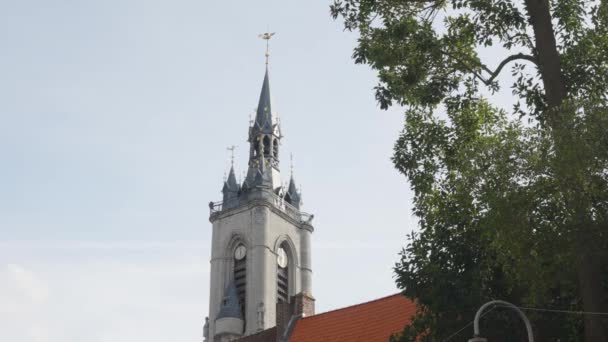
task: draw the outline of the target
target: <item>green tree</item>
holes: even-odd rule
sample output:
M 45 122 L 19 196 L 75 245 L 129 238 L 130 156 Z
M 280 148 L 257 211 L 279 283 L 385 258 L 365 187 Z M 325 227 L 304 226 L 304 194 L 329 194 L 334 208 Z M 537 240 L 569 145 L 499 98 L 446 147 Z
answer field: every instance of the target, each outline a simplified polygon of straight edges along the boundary
M 555 0 L 336 0 L 330 9 L 334 18 L 342 17 L 346 29 L 360 33 L 353 57 L 356 63 L 366 63 L 379 72 L 376 98 L 383 110 L 393 105 L 405 106 L 405 128 L 395 146 L 394 164 L 409 180 L 414 193 L 414 212 L 419 218 L 420 232 L 412 235 L 395 268 L 398 284 L 404 294 L 422 304 L 412 325 L 404 329 L 403 340 L 413 340 L 421 335 L 430 340 L 443 340 L 471 320 L 476 309 L 487 300 L 501 298 L 524 306 L 608 312 L 608 108 L 608 5 L 607 1 Z M 595 315 L 573 316 L 531 312 L 536 336 L 540 340 L 565 340 L 608 341 L 608 323 Z M 506 331 L 516 329 L 522 324 L 498 309 L 485 318 L 495 340 L 513 341 Z M 490 103 L 482 94 L 515 95 L 516 105 L 508 112 Z M 483 53 L 490 46 L 506 54 L 493 68 Z M 506 86 L 498 82 L 509 67 L 514 81 Z

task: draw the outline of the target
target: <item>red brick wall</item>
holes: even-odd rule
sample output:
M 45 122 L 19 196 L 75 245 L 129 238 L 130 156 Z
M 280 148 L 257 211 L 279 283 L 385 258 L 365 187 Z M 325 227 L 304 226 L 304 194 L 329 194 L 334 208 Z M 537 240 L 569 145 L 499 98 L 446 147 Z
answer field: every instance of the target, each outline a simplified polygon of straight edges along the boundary
M 293 309 L 292 311 L 293 303 L 288 303 L 282 302 L 284 303 L 276 303 L 276 320 L 277 336 L 282 336 L 283 333 L 292 315 Z
M 315 309 L 315 299 L 311 296 L 304 293 L 300 293 L 291 298 L 294 305 L 294 314 L 301 314 L 306 317 L 314 315 Z

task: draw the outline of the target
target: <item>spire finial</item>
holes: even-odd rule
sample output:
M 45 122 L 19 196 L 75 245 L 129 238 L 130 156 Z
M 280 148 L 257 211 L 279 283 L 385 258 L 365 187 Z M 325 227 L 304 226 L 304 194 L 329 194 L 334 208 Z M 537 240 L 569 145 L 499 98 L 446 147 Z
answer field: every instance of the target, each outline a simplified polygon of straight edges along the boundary
M 227 151 L 228 149 L 231 153 L 231 167 L 234 167 L 234 153 L 237 146 L 236 145 L 232 145 L 228 147 L 227 146 Z
M 290 153 L 290 175 L 293 179 L 294 162 L 293 164 L 293 153 Z
M 259 35 L 257 36 L 265 40 L 266 40 L 266 54 L 265 52 L 266 60 L 266 65 L 268 65 L 269 57 L 269 41 L 275 33 L 276 32 L 269 33 L 271 32 L 267 32 Z

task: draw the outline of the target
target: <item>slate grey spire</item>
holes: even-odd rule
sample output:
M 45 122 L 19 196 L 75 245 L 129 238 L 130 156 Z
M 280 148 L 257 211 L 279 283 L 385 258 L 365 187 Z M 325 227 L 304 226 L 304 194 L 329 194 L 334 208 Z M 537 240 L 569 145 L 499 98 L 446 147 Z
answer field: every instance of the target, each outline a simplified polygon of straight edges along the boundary
M 241 309 L 237 289 L 233 280 L 226 289 L 224 295 L 220 309 L 217 319 L 224 318 L 228 317 L 233 318 L 243 319 L 243 315 Z
M 239 186 L 236 180 L 235 172 L 233 166 L 231 166 L 228 177 L 225 183 L 225 187 L 224 188 L 230 191 L 237 191 Z
M 272 134 L 274 130 L 274 125 L 271 105 L 270 90 L 268 70 L 268 66 L 266 68 L 264 79 L 260 95 L 254 123 L 253 128 L 254 133 L 261 133 Z
M 237 183 L 234 168 L 234 166 L 231 166 L 229 174 L 227 179 L 224 183 L 222 191 L 223 195 L 223 204 L 224 208 L 232 208 L 238 206 L 238 196 L 241 189 L 239 184 Z
M 293 206 L 297 208 L 298 209 L 300 209 L 301 201 L 301 194 L 297 189 L 294 178 L 292 173 L 290 180 L 285 196 L 285 200 Z
M 255 118 L 249 130 L 250 153 L 249 164 L 249 169 L 244 184 L 245 189 L 250 189 L 258 186 L 269 187 L 275 190 L 280 186 L 279 161 L 279 148 L 281 136 L 279 122 L 272 110 L 269 79 L 268 66 L 266 66 L 265 73 Z

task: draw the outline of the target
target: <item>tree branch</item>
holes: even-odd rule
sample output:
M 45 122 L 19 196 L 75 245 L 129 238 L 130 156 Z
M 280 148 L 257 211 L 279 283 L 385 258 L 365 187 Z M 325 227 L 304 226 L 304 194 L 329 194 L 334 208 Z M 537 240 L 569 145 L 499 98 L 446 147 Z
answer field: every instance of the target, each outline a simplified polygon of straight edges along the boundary
M 494 71 L 490 70 L 486 65 L 482 64 L 482 68 L 491 76 L 484 82 L 488 85 L 498 76 L 506 64 L 512 61 L 517 60 L 526 60 L 538 65 L 538 61 L 534 56 L 528 55 L 521 53 L 517 53 L 519 54 L 512 55 L 504 59 L 498 66 Z
M 475 67 L 471 67 L 467 62 L 467 61 L 462 60 L 456 56 L 447 51 L 441 50 L 440 51 L 441 53 L 459 63 L 462 67 L 466 68 L 468 72 L 472 73 L 475 77 L 485 84 L 488 85 L 490 84 L 481 74 L 477 72 Z M 476 65 L 479 63 L 475 63 Z
M 488 68 L 485 64 L 481 63 L 475 63 L 477 67 L 481 67 L 481 69 L 489 74 L 489 78 L 485 78 L 478 72 L 476 67 L 471 67 L 467 62 L 462 60 L 456 56 L 452 54 L 447 51 L 440 50 L 441 53 L 454 60 L 467 69 L 467 71 L 471 73 L 479 80 L 487 86 L 490 86 L 493 81 L 500 73 L 506 64 L 512 61 L 517 60 L 526 60 L 538 65 L 537 59 L 533 56 L 520 53 L 512 55 L 504 59 L 498 66 L 494 71 Z

